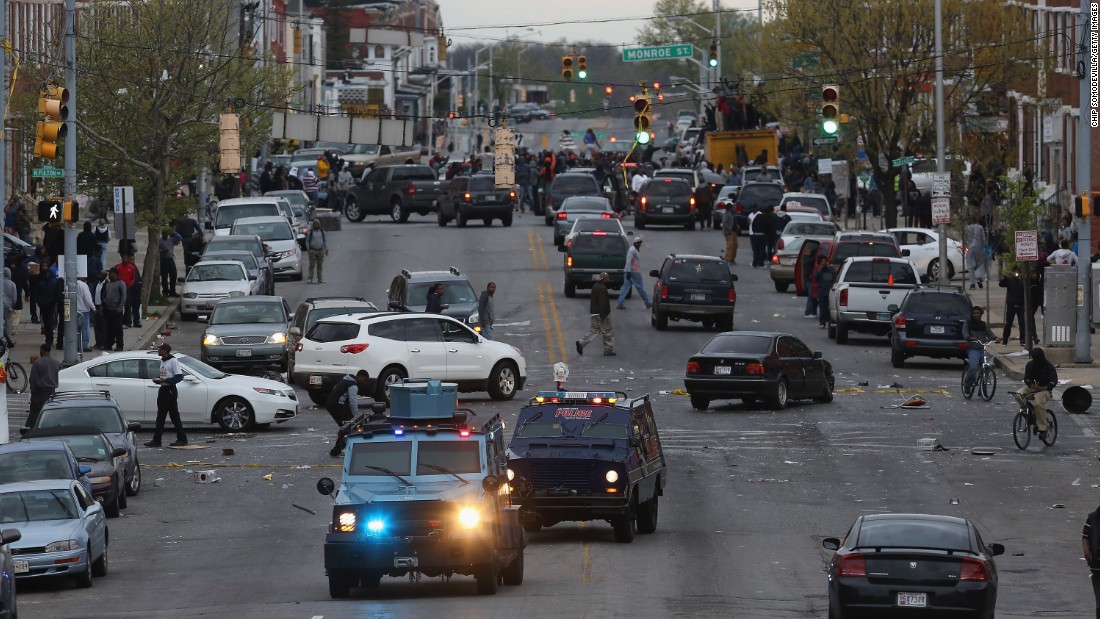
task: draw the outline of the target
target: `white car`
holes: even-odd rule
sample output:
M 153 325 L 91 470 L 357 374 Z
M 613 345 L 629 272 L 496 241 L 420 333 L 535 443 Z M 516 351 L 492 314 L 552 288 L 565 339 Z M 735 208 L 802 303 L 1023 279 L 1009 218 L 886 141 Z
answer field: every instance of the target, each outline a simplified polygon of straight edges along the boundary
M 274 216 L 282 216 L 292 221 L 293 215 L 289 201 L 280 197 L 269 196 L 265 197 L 236 198 L 219 201 L 214 216 L 214 236 L 222 236 L 229 235 L 233 224 L 236 220 L 245 217 Z
M 569 246 L 577 234 L 581 232 L 605 232 L 609 234 L 618 234 L 627 237 L 628 235 L 618 218 L 587 217 L 575 220 L 571 229 L 564 237 L 564 245 Z
M 194 320 L 200 314 L 209 314 L 218 301 L 224 298 L 249 295 L 252 291 L 253 283 L 242 262 L 226 260 L 212 260 L 196 263 L 189 272 L 182 287 L 180 313 L 182 320 Z
M 815 219 L 805 221 L 793 218 L 786 224 L 776 245 L 777 250 L 772 262 L 769 272 L 777 292 L 785 292 L 794 281 L 795 275 L 795 263 L 802 247 L 806 240 L 812 240 L 821 241 L 832 240 L 839 229 L 835 223 L 821 221 L 820 217 L 811 213 Z M 791 215 L 797 214 L 804 215 L 797 211 Z
M 831 220 L 832 216 L 827 197 L 823 194 L 796 192 L 789 192 L 783 194 L 779 207 L 781 211 L 786 207 L 810 207 L 816 209 L 824 220 Z
M 494 400 L 510 400 L 522 389 L 526 378 L 526 362 L 520 350 L 508 344 L 486 339 L 458 320 L 445 315 L 416 313 L 362 313 L 335 316 L 318 321 L 295 345 L 294 363 L 289 372 L 294 383 L 307 388 L 313 401 L 322 404 L 330 390 L 344 375 L 366 370 L 371 377 L 367 392 L 375 394 L 377 400 L 388 400 L 388 387 L 407 377 L 432 378 L 457 383 L 460 391 L 487 391 Z
M 251 376 L 227 374 L 187 355 L 175 354 L 182 367 L 185 379 L 177 385 L 180 416 L 185 424 L 217 424 L 227 431 L 246 431 L 258 424 L 281 423 L 298 416 L 299 405 L 294 388 L 279 382 Z M 128 421 L 151 426 L 156 420 L 158 386 L 151 381 L 159 376 L 160 358 L 158 352 L 141 350 L 105 354 L 62 370 L 59 374 L 58 391 L 108 391 L 117 402 Z
M 714 227 L 720 229 L 725 210 L 735 204 L 740 185 L 725 185 L 720 189 L 718 194 L 715 198 L 715 203 L 713 211 L 714 223 Z
M 930 281 L 935 282 L 939 276 L 939 234 L 937 230 L 922 228 L 894 228 L 886 230 L 896 238 L 902 257 L 908 258 L 915 266 L 918 274 L 927 275 Z M 948 279 L 953 278 L 956 273 L 962 273 L 965 269 L 963 244 L 948 237 L 947 245 Z
M 290 222 L 279 216 L 269 216 L 265 217 L 248 217 L 237 219 L 231 229 L 231 235 L 258 235 L 267 249 L 267 255 L 275 276 L 288 275 L 294 280 L 300 281 L 303 276 L 302 251 L 298 244 L 296 234 Z

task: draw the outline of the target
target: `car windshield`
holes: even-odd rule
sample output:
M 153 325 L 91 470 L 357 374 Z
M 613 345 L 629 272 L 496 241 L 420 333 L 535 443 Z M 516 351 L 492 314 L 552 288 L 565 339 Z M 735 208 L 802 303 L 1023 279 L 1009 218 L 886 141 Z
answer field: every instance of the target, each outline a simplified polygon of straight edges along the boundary
M 281 302 L 277 301 L 270 302 L 240 303 L 220 303 L 216 305 L 208 321 L 208 325 L 252 324 L 261 323 L 284 324 L 287 320 Z
M 215 226 L 218 228 L 230 228 L 237 219 L 248 217 L 271 216 L 282 216 L 281 212 L 277 204 L 273 203 L 258 203 L 254 204 L 239 204 L 222 206 L 217 209 Z
M 858 539 L 855 544 L 857 548 L 875 547 L 898 548 L 933 548 L 951 550 L 971 551 L 970 538 L 968 528 L 965 524 L 951 522 L 931 521 L 865 520 L 860 528 Z
M 898 257 L 899 255 L 897 247 L 886 242 L 863 243 L 859 242 L 838 243 L 830 264 L 842 264 L 848 257 Z
M 454 280 L 456 281 L 443 282 L 444 292 L 442 300 L 443 304 L 467 304 L 475 302 L 477 297 L 470 283 L 464 280 Z M 426 307 L 427 301 L 427 294 L 430 288 L 434 286 L 434 282 L 410 284 L 408 288 L 408 304 L 409 308 L 420 307 Z
M 256 259 L 250 252 L 242 251 L 238 252 L 218 252 L 216 256 L 208 256 L 209 259 L 226 260 L 231 260 L 240 262 L 248 270 L 254 270 L 258 269 L 258 265 Z
M 72 492 L 68 490 L 28 490 L 30 491 L 8 492 L 0 495 L 0 523 L 10 523 L 61 520 L 71 519 L 75 518 L 78 512 Z
M 551 437 L 557 437 L 565 435 L 564 434 L 561 422 L 546 420 L 548 421 L 534 421 L 530 423 L 520 423 L 514 433 L 514 438 Z
M 309 313 L 305 323 L 304 333 L 308 332 L 319 320 L 330 317 L 339 315 L 357 313 L 363 313 L 376 311 L 375 308 L 369 305 L 349 305 L 348 306 L 321 308 L 315 309 Z
M 683 197 L 690 196 L 692 192 L 690 186 L 686 183 L 675 182 L 673 179 L 653 180 L 647 184 L 644 192 L 647 196 L 654 197 Z
M 319 343 L 348 341 L 358 336 L 359 332 L 359 325 L 355 324 L 339 322 L 318 322 L 311 330 L 307 331 L 305 337 L 310 340 Z
M 488 175 L 475 175 L 470 178 L 469 185 L 469 191 L 492 191 L 496 189 L 495 184 L 495 177 Z
M 667 278 L 669 282 L 690 283 L 724 284 L 729 282 L 730 277 L 728 264 L 723 261 L 704 259 L 675 259 L 669 269 Z
M 111 446 L 101 435 L 93 434 L 59 436 L 37 439 L 24 439 L 28 440 L 60 440 L 68 445 L 78 460 L 92 460 L 96 461 L 109 460 Z
M 263 255 L 262 245 L 255 238 L 243 238 L 239 239 L 220 237 L 212 240 L 208 242 L 206 252 L 237 250 L 247 251 L 257 258 Z
M 481 472 L 480 449 L 480 442 L 471 440 L 459 441 L 423 441 L 418 441 L 416 475 L 436 475 L 441 474 L 440 469 L 431 467 L 441 467 L 455 474 L 470 473 L 477 473 Z
M 695 180 L 695 175 L 691 172 L 660 172 L 655 175 L 653 180 L 647 184 L 647 191 L 656 185 L 661 184 L 662 183 L 657 182 L 666 179 L 679 179 L 685 181 L 688 185 L 689 188 L 694 186 Z
M 48 479 L 69 479 L 74 477 L 69 460 L 65 452 L 55 449 L 38 451 L 20 451 L 0 455 L 0 484 L 23 481 L 30 481 Z
M 733 353 L 755 355 L 765 355 L 771 352 L 772 344 L 772 337 L 767 335 L 730 334 L 716 336 L 702 348 L 701 353 Z
M 35 428 L 47 428 L 77 426 L 89 426 L 94 427 L 105 433 L 121 433 L 126 431 L 125 426 L 117 409 L 103 406 L 94 406 L 78 408 L 47 408 L 41 411 Z
M 778 205 L 782 198 L 783 188 L 779 185 L 768 183 L 762 184 L 751 184 L 743 186 L 738 196 L 738 201 L 744 203 L 763 205 Z
M 436 173 L 428 166 L 404 166 L 393 170 L 392 181 L 433 181 L 437 180 Z
M 220 379 L 228 376 L 225 373 L 192 357 L 177 355 L 176 358 L 180 364 L 192 372 L 203 377 L 213 379 Z
M 578 195 L 600 195 L 600 190 L 595 180 L 592 176 L 584 174 L 565 174 L 559 176 L 554 180 L 551 191 L 555 195 L 560 197 Z
M 764 181 L 768 182 L 781 181 L 779 170 L 775 168 L 768 168 L 766 172 L 761 168 L 747 168 L 743 173 L 743 178 L 749 181 Z
M 291 206 L 295 209 L 299 207 L 303 209 L 307 207 L 309 202 L 307 194 L 297 191 L 277 191 L 265 194 L 265 196 L 274 196 L 283 198 L 290 202 Z
M 854 262 L 849 265 L 844 277 L 844 282 L 870 283 L 887 285 L 892 284 L 903 284 L 914 285 L 918 283 L 914 271 L 908 262 L 895 262 L 886 259 Z
M 392 474 L 378 469 L 385 469 L 397 475 L 410 475 L 412 442 L 390 442 L 376 441 L 374 442 L 355 442 L 352 446 L 352 452 L 347 474 L 362 476 L 388 476 Z
M 254 234 L 260 237 L 261 241 L 271 241 L 294 240 L 294 234 L 287 222 L 285 220 L 277 222 L 237 224 L 233 228 L 233 233 L 238 234 Z
M 622 233 L 622 228 L 618 220 L 605 218 L 584 218 L 576 220 L 571 230 L 573 233 L 590 232 L 606 232 L 620 234 Z
M 239 264 L 200 264 L 193 266 L 185 281 L 192 282 L 227 281 L 237 281 L 248 280 L 243 267 Z
M 572 241 L 571 249 L 574 254 L 624 255 L 627 251 L 627 242 L 620 234 L 583 234 L 578 236 Z
M 970 316 L 971 303 L 965 295 L 959 294 L 934 293 L 911 294 L 905 305 L 905 310 L 922 313 L 933 314 L 943 314 L 960 316 Z
M 797 235 L 808 236 L 830 236 L 834 235 L 837 229 L 836 225 L 832 223 L 796 222 L 792 222 L 785 227 L 782 234 L 785 236 Z

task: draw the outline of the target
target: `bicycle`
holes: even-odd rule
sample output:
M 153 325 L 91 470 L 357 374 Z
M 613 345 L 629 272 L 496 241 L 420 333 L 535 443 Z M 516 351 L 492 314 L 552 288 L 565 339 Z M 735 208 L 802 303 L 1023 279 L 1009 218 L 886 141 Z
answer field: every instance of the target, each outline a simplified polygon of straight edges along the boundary
M 966 399 L 972 399 L 976 386 L 981 397 L 986 401 L 991 401 L 995 394 L 997 385 L 997 377 L 996 370 L 991 357 L 987 351 L 987 346 L 996 340 L 988 342 L 980 342 L 982 346 L 982 359 L 976 375 L 974 384 L 967 388 L 966 383 L 966 377 L 969 370 L 969 362 L 964 365 L 961 381 L 962 393 Z
M 28 375 L 23 366 L 16 362 L 10 360 L 2 365 L 7 375 L 7 384 L 9 391 L 17 394 L 21 394 L 27 389 L 28 381 Z
M 1020 407 L 1020 411 L 1015 415 L 1012 428 L 1014 441 L 1018 448 L 1022 450 L 1026 449 L 1030 442 L 1032 434 L 1037 434 L 1038 430 L 1035 424 L 1034 405 L 1031 396 L 1022 396 L 1014 391 L 1013 396 Z M 1047 446 L 1053 446 L 1057 440 L 1058 432 L 1058 426 L 1056 416 L 1048 408 L 1046 412 L 1047 425 L 1046 438 L 1040 440 Z

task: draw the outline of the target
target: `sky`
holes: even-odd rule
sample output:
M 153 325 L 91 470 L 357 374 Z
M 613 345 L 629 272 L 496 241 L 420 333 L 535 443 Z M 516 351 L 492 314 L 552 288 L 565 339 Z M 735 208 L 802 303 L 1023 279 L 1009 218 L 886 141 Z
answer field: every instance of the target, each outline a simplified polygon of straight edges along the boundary
M 444 30 L 455 45 L 467 45 L 479 40 L 487 42 L 514 36 L 525 40 L 552 41 L 563 39 L 581 41 L 598 41 L 614 44 L 627 44 L 636 42 L 639 28 L 646 22 L 641 17 L 652 17 L 653 1 L 632 2 L 620 0 L 436 0 L 440 8 Z M 721 0 L 722 9 L 751 9 L 754 14 L 758 0 Z M 711 2 L 706 0 L 704 4 L 711 7 Z

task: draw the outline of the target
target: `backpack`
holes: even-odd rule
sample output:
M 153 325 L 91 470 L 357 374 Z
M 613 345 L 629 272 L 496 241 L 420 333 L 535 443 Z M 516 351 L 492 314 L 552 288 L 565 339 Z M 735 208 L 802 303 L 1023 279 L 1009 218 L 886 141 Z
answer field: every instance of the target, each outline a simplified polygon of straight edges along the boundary
M 326 399 L 325 404 L 327 410 L 331 413 L 337 410 L 340 400 L 355 383 L 355 379 L 345 375 L 334 387 Z

